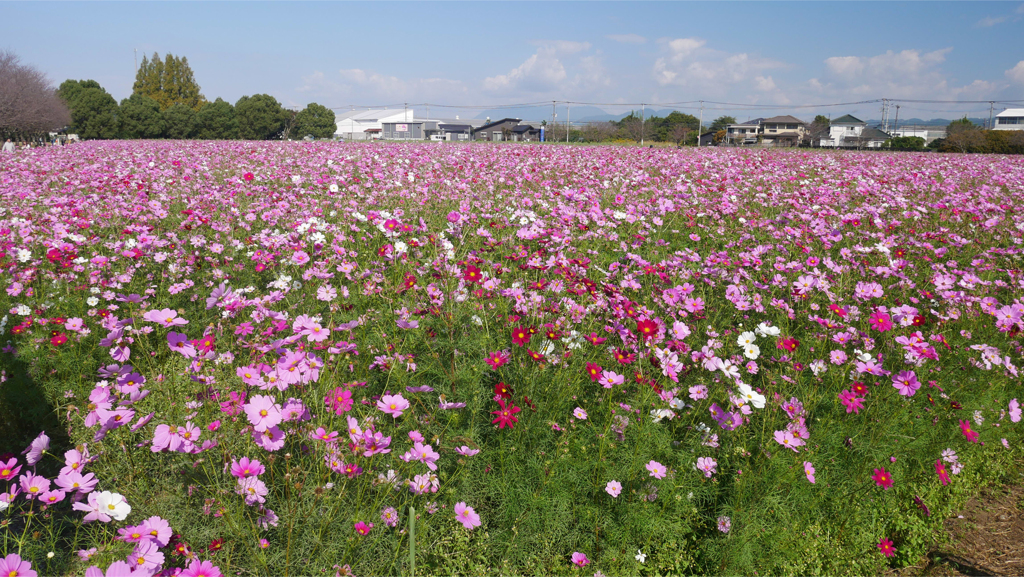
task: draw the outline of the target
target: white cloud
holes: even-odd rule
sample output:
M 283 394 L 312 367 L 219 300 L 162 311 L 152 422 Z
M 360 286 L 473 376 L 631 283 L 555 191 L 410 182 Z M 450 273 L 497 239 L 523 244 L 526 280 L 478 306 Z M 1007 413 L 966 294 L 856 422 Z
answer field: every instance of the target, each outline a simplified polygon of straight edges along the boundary
M 773 79 L 763 73 L 768 70 L 786 68 L 786 63 L 746 53 L 731 53 L 706 47 L 707 41 L 700 38 L 661 39 L 664 55 L 656 59 L 653 68 L 654 80 L 663 87 L 681 87 L 703 96 L 727 94 L 735 87 L 748 85 L 765 92 L 779 92 Z M 781 94 L 776 94 L 774 100 L 782 98 Z
M 1008 79 L 1012 82 L 1019 84 L 1024 84 L 1024 60 L 1022 60 L 1015 65 L 1015 66 L 1004 73 L 1007 79 Z
M 562 95 L 568 95 L 579 89 L 591 90 L 610 85 L 611 80 L 597 54 L 580 54 L 590 50 L 591 46 L 588 42 L 558 41 L 538 41 L 539 48 L 520 65 L 507 73 L 488 77 L 483 80 L 483 89 L 488 92 L 506 95 L 517 92 L 540 93 L 556 93 Z M 565 63 L 569 64 L 572 74 L 568 71 Z
M 612 35 L 607 35 L 606 38 L 620 43 L 631 44 L 641 44 L 646 43 L 647 39 L 645 37 L 635 34 L 616 34 Z
M 1004 22 L 1008 20 L 1009 16 L 999 16 L 997 17 L 986 17 L 976 22 L 975 27 L 980 28 L 991 27 Z
M 831 99 L 874 98 L 894 98 L 952 100 L 969 100 L 987 98 L 1002 87 L 998 84 L 982 80 L 976 80 L 960 86 L 941 69 L 952 47 L 928 52 L 916 50 L 890 51 L 870 57 L 843 56 L 824 59 L 827 83 L 813 77 L 806 85 L 819 98 Z M 1007 77 L 1011 77 L 1011 71 L 1007 71 Z M 1024 75 L 1024 65 L 1021 71 Z

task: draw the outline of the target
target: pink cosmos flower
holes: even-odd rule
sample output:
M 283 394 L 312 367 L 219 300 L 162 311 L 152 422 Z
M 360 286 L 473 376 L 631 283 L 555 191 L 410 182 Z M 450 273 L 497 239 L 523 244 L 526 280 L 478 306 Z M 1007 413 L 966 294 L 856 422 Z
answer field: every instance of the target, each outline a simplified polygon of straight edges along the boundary
M 128 556 L 127 560 L 129 564 L 135 567 L 135 571 L 147 570 L 147 573 L 152 573 L 164 563 L 165 557 L 163 553 L 159 551 L 157 544 L 151 541 L 144 541 L 137 543 L 135 550 Z
M 473 508 L 469 506 L 464 502 L 458 502 L 454 508 L 454 513 L 456 514 L 456 518 L 466 529 L 470 530 L 481 525 L 482 523 L 480 517 Z
M 1009 403 L 1009 410 L 1008 412 L 1011 422 L 1020 422 L 1022 417 L 1022 410 L 1018 401 L 1018 399 L 1014 398 Z
M 263 504 L 265 501 L 264 497 L 269 493 L 267 486 L 257 477 L 246 477 L 238 480 L 238 486 L 237 493 L 244 496 L 247 505 Z
M 618 481 L 612 480 L 607 483 L 605 490 L 612 498 L 617 498 L 620 493 L 622 489 L 622 485 Z
M 13 457 L 5 462 L 0 460 L 0 480 L 8 481 L 12 480 L 17 473 L 21 470 L 21 466 L 17 464 L 17 459 Z
M 181 572 L 178 577 L 223 577 L 217 566 L 213 565 L 211 561 L 202 561 L 198 559 L 193 559 L 190 563 L 188 567 Z
M 50 438 L 42 431 L 31 443 L 29 447 L 24 450 L 22 454 L 26 455 L 25 460 L 28 465 L 33 466 L 37 464 L 42 458 L 43 454 L 49 447 Z
M 660 463 L 656 461 L 652 460 L 644 467 L 649 471 L 649 475 L 657 479 L 661 479 L 665 477 L 667 473 L 667 469 Z
M 816 483 L 815 476 L 816 471 L 812 463 L 808 461 L 804 461 L 804 467 L 805 475 L 810 483 L 814 484 Z
M 30 473 L 26 473 L 19 477 L 19 483 L 27 499 L 31 500 L 41 495 L 50 489 L 50 482 L 47 478 Z
M 586 411 L 580 407 L 574 408 L 573 414 L 577 419 L 584 420 L 588 419 L 588 415 Z
M 605 388 L 612 388 L 617 385 L 622 385 L 624 382 L 624 376 L 609 370 L 603 370 L 598 380 L 599 383 Z
M 32 570 L 30 562 L 22 560 L 19 555 L 13 553 L 0 560 L 0 574 L 4 577 L 37 577 L 36 571 Z
M 265 471 L 265 467 L 257 460 L 251 460 L 247 457 L 242 457 L 239 461 L 232 460 L 230 469 L 231 475 L 237 478 L 242 479 L 249 477 L 259 476 Z
M 697 459 L 696 468 L 704 473 L 707 478 L 711 477 L 715 474 L 717 467 L 717 463 L 712 457 L 701 457 Z
M 188 324 L 189 320 L 179 317 L 177 312 L 171 309 L 161 309 L 159 310 L 150 310 L 142 316 L 144 320 L 158 324 L 166 328 Z
M 718 530 L 722 532 L 727 534 L 731 529 L 731 518 L 727 516 L 721 516 L 717 518 L 717 526 Z
M 914 371 L 900 371 L 897 375 L 893 377 L 893 387 L 896 388 L 900 395 L 907 396 L 913 396 L 918 388 L 920 388 L 921 384 L 918 380 Z
M 697 385 L 689 388 L 689 397 L 693 400 L 699 400 L 706 399 L 708 395 L 708 387 L 705 385 Z
M 326 405 L 337 415 L 341 415 L 350 410 L 353 405 L 351 391 L 346 388 L 341 387 L 337 387 L 330 391 L 325 398 Z
M 582 568 L 591 562 L 585 554 L 580 552 L 574 552 L 571 557 L 572 563 Z
M 274 401 L 272 397 L 261 395 L 255 395 L 243 406 L 250 423 L 256 432 L 262 432 L 281 423 L 283 419 L 280 408 Z
M 172 536 L 173 532 L 169 523 L 165 520 L 158 516 L 152 516 L 144 521 L 140 526 L 145 534 L 160 547 L 166 547 Z
M 406 409 L 410 408 L 410 403 L 399 394 L 397 395 L 384 395 L 377 403 L 377 408 L 385 413 L 390 415 L 394 418 L 400 417 Z
M 85 573 L 85 577 L 128 577 L 132 575 L 132 566 L 123 561 L 115 561 L 108 566 L 105 573 L 96 566 L 92 566 L 86 569 Z

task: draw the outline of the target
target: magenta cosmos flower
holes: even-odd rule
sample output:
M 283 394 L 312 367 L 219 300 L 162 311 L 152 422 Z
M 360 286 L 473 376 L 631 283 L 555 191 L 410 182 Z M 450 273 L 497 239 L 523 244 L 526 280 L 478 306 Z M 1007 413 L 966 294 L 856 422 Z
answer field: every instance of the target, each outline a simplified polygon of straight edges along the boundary
M 31 568 L 31 564 L 27 561 L 23 561 L 17 554 L 10 554 L 0 560 L 0 574 L 4 577 L 37 577 L 37 573 Z
M 893 387 L 896 388 L 900 395 L 907 396 L 913 396 L 921 385 L 916 376 L 915 371 L 900 371 L 897 375 L 893 377 Z
M 481 525 L 482 523 L 480 517 L 473 508 L 469 506 L 464 502 L 460 502 L 455 505 L 454 510 L 457 519 L 466 529 L 470 530 Z
M 586 555 L 586 554 L 579 552 L 574 552 L 571 557 L 572 563 L 582 568 L 583 567 L 590 563 L 590 561 Z
M 875 469 L 872 478 L 878 486 L 880 486 L 887 490 L 889 488 L 894 484 L 891 476 L 884 468 L 879 469 Z
M 893 546 L 893 542 L 888 539 L 882 538 L 877 546 L 884 556 L 885 555 L 887 558 L 892 557 L 896 554 L 896 550 Z
M 394 418 L 400 417 L 406 409 L 410 408 L 410 403 L 399 394 L 397 395 L 384 395 L 377 403 L 377 408 L 385 413 L 390 415 Z

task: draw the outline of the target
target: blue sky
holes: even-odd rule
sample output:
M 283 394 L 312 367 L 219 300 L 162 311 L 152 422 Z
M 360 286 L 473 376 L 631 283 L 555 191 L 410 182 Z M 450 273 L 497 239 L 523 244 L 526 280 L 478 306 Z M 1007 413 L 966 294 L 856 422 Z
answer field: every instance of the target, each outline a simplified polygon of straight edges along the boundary
M 663 103 L 703 100 L 794 107 L 756 110 L 708 106 L 707 116 L 728 112 L 744 117 L 791 113 L 809 120 L 817 112 L 878 117 L 879 104 L 817 109 L 795 108 L 804 104 L 851 102 L 879 98 L 942 100 L 1024 100 L 1024 5 L 1019 2 L 791 2 L 655 2 L 515 2 L 334 3 L 330 2 L 110 2 L 4 2 L 0 4 L 0 49 L 10 49 L 58 83 L 68 78 L 98 80 L 117 100 L 129 96 L 134 75 L 134 52 L 186 55 L 206 98 L 233 101 L 246 94 L 269 93 L 288 107 L 315 102 L 331 107 L 415 103 L 480 105 L 559 100 L 616 104 L 601 107 L 615 113 L 636 102 Z M 949 118 L 967 113 L 988 113 L 988 105 L 904 104 L 899 115 Z

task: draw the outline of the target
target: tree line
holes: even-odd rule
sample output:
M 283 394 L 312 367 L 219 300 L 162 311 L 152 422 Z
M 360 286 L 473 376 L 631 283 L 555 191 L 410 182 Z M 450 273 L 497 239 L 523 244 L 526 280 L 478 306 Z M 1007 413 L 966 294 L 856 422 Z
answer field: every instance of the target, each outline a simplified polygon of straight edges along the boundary
M 118 103 L 96 80 L 65 80 L 56 92 L 71 110 L 71 121 L 68 131 L 84 139 L 109 139 L 114 138 L 137 139 L 161 138 L 180 139 L 227 139 L 268 140 L 312 136 L 316 138 L 330 138 L 336 130 L 335 115 L 330 109 L 313 102 L 299 112 L 286 110 L 275 98 L 267 94 L 244 96 L 233 104 L 218 98 L 211 103 L 204 98 L 186 58 L 167 54 L 163 60 L 155 52 L 152 59 L 144 57 L 137 73 L 132 95 Z

